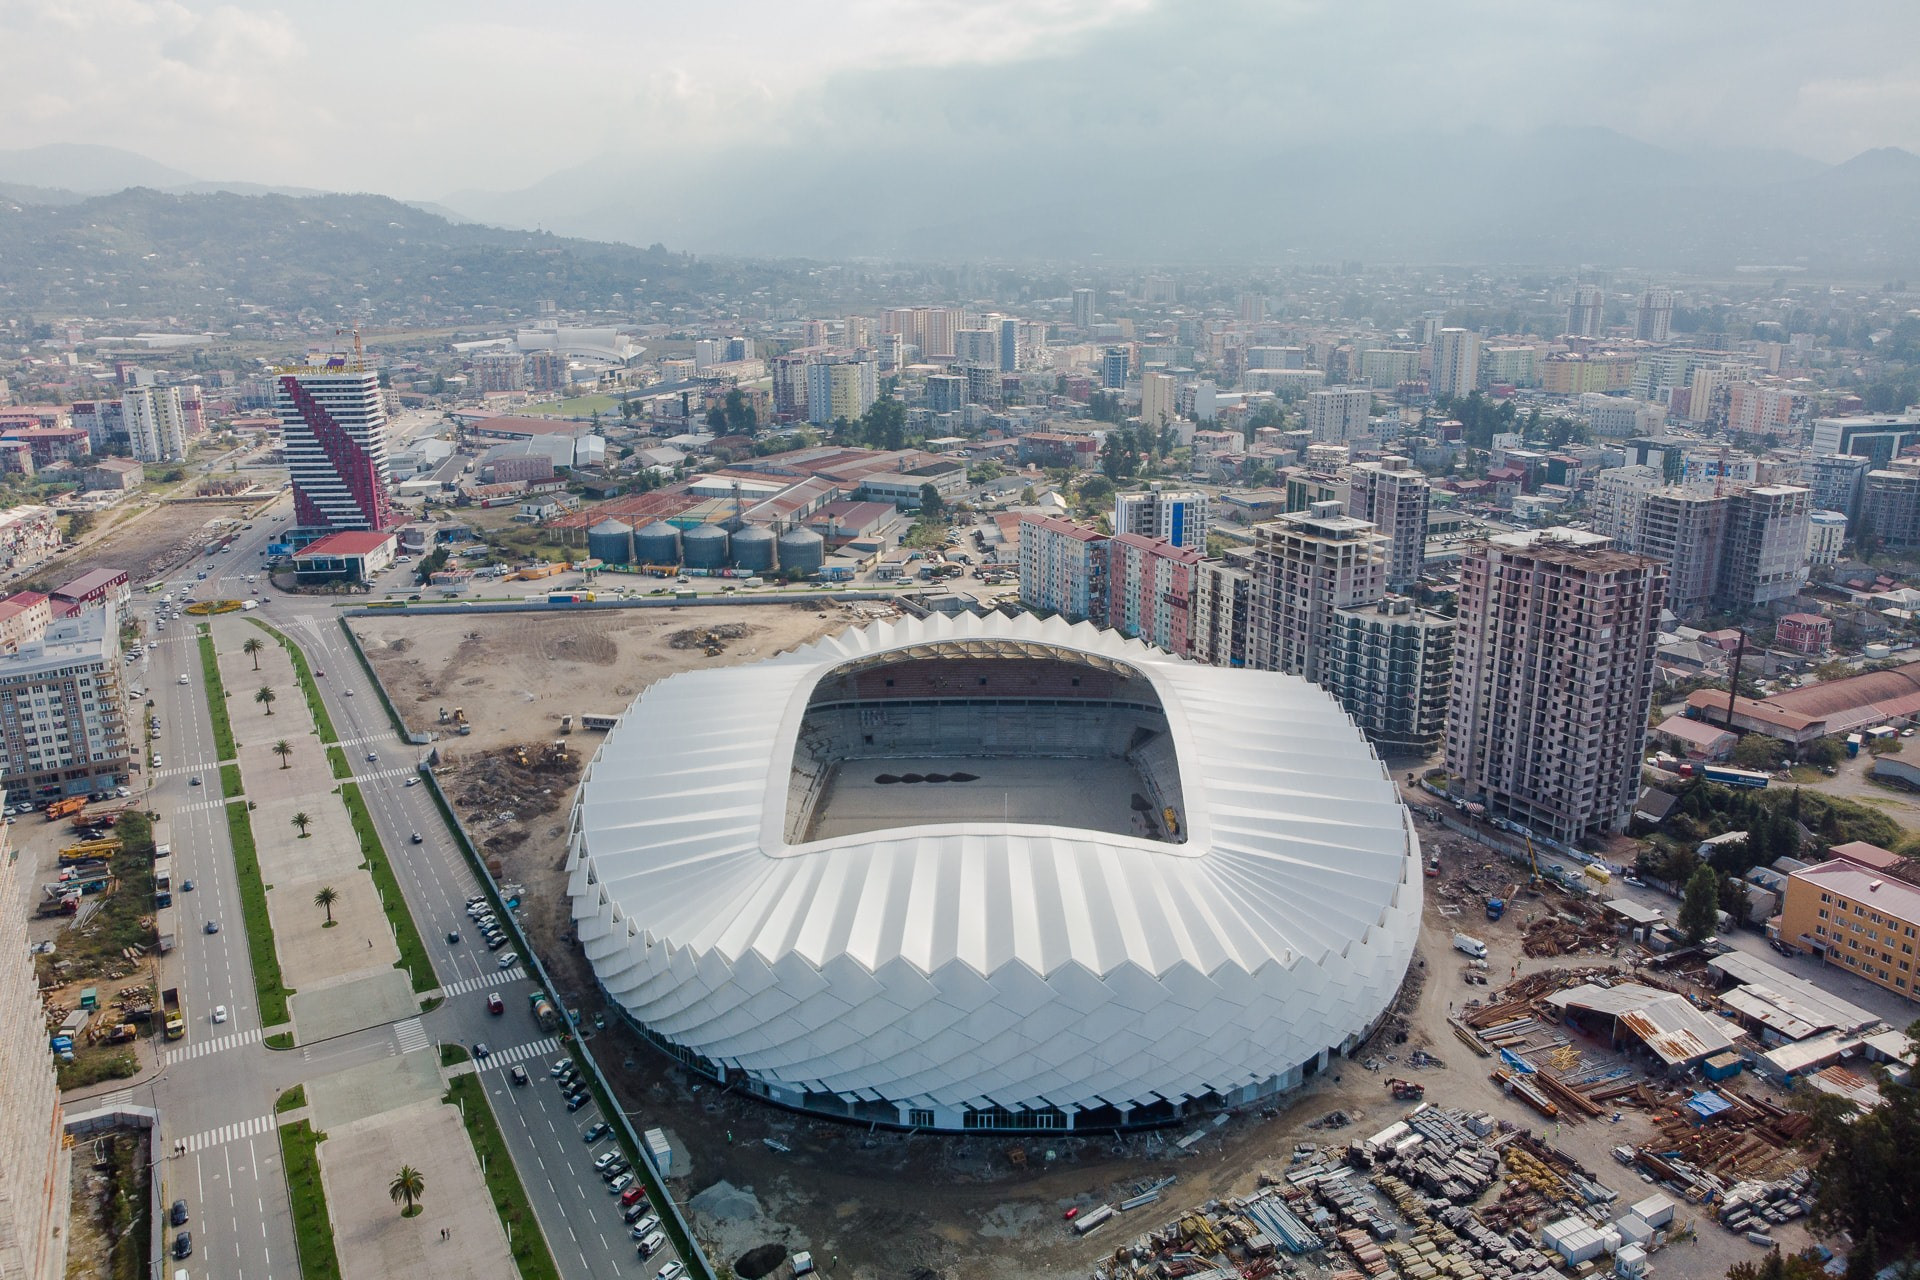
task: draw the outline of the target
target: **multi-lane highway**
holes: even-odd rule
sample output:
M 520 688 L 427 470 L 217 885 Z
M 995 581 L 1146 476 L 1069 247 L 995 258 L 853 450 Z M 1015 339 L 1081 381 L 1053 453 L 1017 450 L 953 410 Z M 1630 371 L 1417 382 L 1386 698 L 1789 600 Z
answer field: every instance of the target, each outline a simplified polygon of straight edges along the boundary
M 581 1135 L 601 1118 L 597 1103 L 569 1113 L 549 1070 L 562 1048 L 531 1018 L 524 966 L 502 971 L 465 914 L 478 885 L 424 786 L 408 786 L 419 751 L 401 744 L 343 634 L 331 598 L 282 596 L 266 584 L 263 549 L 287 530 L 285 501 L 252 522 L 228 549 L 185 566 L 168 579 L 177 606 L 183 597 L 262 599 L 259 618 L 281 629 L 307 652 L 325 702 L 429 951 L 446 1001 L 431 1014 L 280 1054 L 262 1048 L 193 620 L 172 621 L 128 676 L 156 705 L 134 700 L 135 715 L 160 715 L 162 767 L 153 776 L 149 806 L 171 820 L 176 880 L 194 879 L 195 891 L 175 895 L 181 935 L 165 981 L 180 985 L 189 1009 L 188 1037 L 170 1047 L 168 1067 L 151 1086 L 162 1111 L 164 1149 L 183 1148 L 163 1161 L 164 1197 L 188 1199 L 196 1254 L 182 1266 L 189 1274 L 244 1277 L 286 1274 L 294 1264 L 291 1225 L 271 1110 L 277 1094 L 294 1083 L 434 1042 L 489 1045 L 491 1055 L 476 1065 L 534 1210 L 563 1273 L 574 1277 L 653 1275 L 674 1258 L 669 1248 L 640 1263 L 619 1203 L 592 1166 L 611 1143 L 585 1144 Z M 528 1069 L 530 1084 L 513 1086 L 507 1069 L 516 1061 Z M 158 595 L 136 597 L 135 609 L 152 617 Z M 224 1025 L 210 1023 L 212 1008 L 224 1003 L 230 1016 Z M 488 1013 L 487 995 L 502 994 L 504 1014 Z M 207 918 L 222 922 L 216 935 L 202 932 Z

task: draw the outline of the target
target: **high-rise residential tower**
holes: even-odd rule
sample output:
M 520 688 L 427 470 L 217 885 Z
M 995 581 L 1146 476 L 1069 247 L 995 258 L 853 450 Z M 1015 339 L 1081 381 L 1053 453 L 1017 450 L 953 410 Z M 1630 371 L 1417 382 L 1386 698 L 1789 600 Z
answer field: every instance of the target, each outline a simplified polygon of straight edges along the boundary
M 337 366 L 284 369 L 276 373 L 277 407 L 294 495 L 296 532 L 319 534 L 341 530 L 383 530 L 397 523 L 389 498 L 390 475 L 385 440 L 386 415 L 381 391 L 374 371 L 347 368 L 344 362 Z
M 127 387 L 122 397 L 122 418 L 135 458 L 143 462 L 162 462 L 185 458 L 187 445 L 187 422 L 179 389 L 173 386 L 142 385 Z
M 1438 330 L 1433 346 L 1431 391 L 1436 396 L 1461 397 L 1469 394 L 1478 387 L 1481 337 L 1477 332 L 1457 327 L 1449 327 Z
M 1389 540 L 1387 583 L 1390 590 L 1406 590 L 1418 581 L 1424 565 L 1430 490 L 1426 476 L 1404 458 L 1395 456 L 1376 462 L 1357 463 L 1351 468 L 1347 512 L 1356 518 L 1373 523 Z
M 1320 501 L 1305 512 L 1289 514 L 1276 521 L 1255 526 L 1256 541 L 1252 566 L 1253 596 L 1249 627 L 1247 663 L 1255 669 L 1283 671 L 1320 683 L 1335 611 L 1380 600 L 1384 594 L 1389 540 L 1370 523 L 1344 514 L 1339 501 Z
M 1196 549 L 1204 555 L 1210 526 L 1210 497 L 1205 492 L 1194 490 L 1172 491 L 1154 483 L 1147 492 L 1120 493 L 1115 496 L 1112 524 L 1114 534 L 1134 534 L 1167 542 L 1177 547 Z
M 1672 291 L 1664 286 L 1649 286 L 1643 293 L 1637 310 L 1635 335 L 1638 340 L 1659 343 L 1670 341 L 1673 304 Z
M 1665 566 L 1651 558 L 1618 551 L 1600 534 L 1558 528 L 1496 535 L 1475 546 L 1462 561 L 1454 676 L 1448 718 L 1445 768 L 1458 778 L 1467 800 L 1485 803 L 1490 812 L 1560 841 L 1616 829 L 1627 820 L 1637 795 L 1652 690 L 1653 658 L 1667 575 Z
M 1575 287 L 1569 308 L 1567 333 L 1572 336 L 1595 337 L 1600 336 L 1604 325 L 1604 292 L 1599 286 L 1583 285 Z

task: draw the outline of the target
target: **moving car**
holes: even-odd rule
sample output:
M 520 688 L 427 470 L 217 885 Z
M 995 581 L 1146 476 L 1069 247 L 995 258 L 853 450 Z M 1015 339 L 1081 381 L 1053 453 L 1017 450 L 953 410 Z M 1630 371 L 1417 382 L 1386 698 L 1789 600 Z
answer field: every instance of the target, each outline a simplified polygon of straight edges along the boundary
M 200 777 L 196 775 L 189 778 L 189 785 L 193 787 L 197 787 L 202 785 Z
M 503 970 L 510 968 L 518 964 L 520 958 L 517 952 L 510 951 L 500 957 L 497 963 L 498 967 Z
M 461 936 L 457 930 L 449 930 L 446 934 L 446 941 L 450 944 L 457 944 L 460 940 Z
M 183 892 L 190 892 L 194 890 L 195 882 L 191 878 L 183 881 L 181 888 Z
M 523 1086 L 529 1084 L 530 1078 L 522 1066 L 516 1064 L 511 1067 L 509 1074 L 513 1086 Z
M 190 679 L 188 675 L 183 672 L 178 679 L 178 683 L 183 686 L 190 684 Z
M 218 933 L 220 927 L 218 922 L 214 920 L 207 920 L 204 926 L 204 932 L 209 935 Z
M 405 786 L 410 788 L 419 785 L 419 777 L 410 777 L 405 781 Z
M 184 1199 L 178 1199 L 172 1203 L 169 1212 L 169 1224 L 177 1228 L 185 1225 L 189 1219 L 187 1203 Z
M 409 841 L 413 844 L 421 844 L 423 840 L 422 834 L 416 831 L 411 833 Z
M 228 1015 L 226 1006 L 223 1004 L 215 1006 L 212 1015 L 212 1021 L 216 1024 L 226 1023 Z
M 177 1234 L 173 1246 L 172 1251 L 174 1259 L 184 1259 L 191 1256 L 193 1251 L 191 1232 L 182 1230 Z
M 504 1003 L 501 994 L 497 992 L 491 992 L 487 998 L 487 1005 L 489 1013 L 497 1016 L 504 1013 Z
M 483 1060 L 489 1057 L 491 1052 L 489 1046 L 484 1042 L 477 1042 L 473 1047 L 473 1057 L 477 1060 Z

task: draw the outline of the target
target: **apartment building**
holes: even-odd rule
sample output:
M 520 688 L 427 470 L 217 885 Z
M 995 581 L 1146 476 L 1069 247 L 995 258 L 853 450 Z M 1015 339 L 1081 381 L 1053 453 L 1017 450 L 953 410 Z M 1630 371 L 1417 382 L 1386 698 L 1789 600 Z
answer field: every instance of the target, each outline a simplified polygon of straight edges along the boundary
M 37 641 L 21 645 L 16 652 L 0 656 L 0 787 L 24 800 L 37 801 L 109 790 L 127 780 L 133 747 L 120 687 L 117 657 L 119 609 L 111 600 L 96 608 L 54 621 Z
M 1302 428 L 1311 432 L 1313 441 L 1343 444 L 1366 436 L 1369 431 L 1373 392 L 1367 388 L 1335 387 L 1309 392 L 1302 401 Z
M 812 361 L 806 367 L 806 399 L 808 420 L 814 426 L 829 426 L 843 420 L 850 423 L 859 420 L 874 403 L 878 395 L 878 370 L 876 362 L 870 359 L 844 356 Z
M 1920 887 L 1841 855 L 1789 874 L 1778 929 L 1779 940 L 1911 1001 L 1916 996 L 1916 951 L 1920 938 Z
M 1199 551 L 1132 533 L 1119 533 L 1106 541 L 1107 565 L 1106 584 L 1107 600 L 1106 625 L 1129 637 L 1136 638 L 1180 656 L 1191 656 L 1195 580 L 1203 557 Z
M 1028 609 L 1061 615 L 1071 620 L 1104 620 L 1108 614 L 1106 537 L 1093 529 L 1054 517 L 1023 515 L 1020 522 L 1019 562 L 1021 603 Z
M 36 979 L 26 926 L 31 914 L 33 858 L 17 859 L 9 844 L 11 828 L 0 828 L 0 1024 L 9 1030 L 0 1040 L 0 1077 L 6 1080 L 7 1105 L 0 1107 L 0 1138 L 8 1157 L 0 1163 L 0 1276 L 12 1280 L 59 1280 L 66 1272 L 66 1249 L 71 1201 L 70 1172 L 71 1151 L 64 1143 L 64 1116 L 45 1034 L 45 1010 Z
M 1141 424 L 1156 431 L 1172 424 L 1176 417 L 1176 382 L 1171 374 L 1159 372 L 1145 372 L 1141 379 Z
M 1901 549 L 1920 546 L 1920 460 L 1894 459 L 1888 467 L 1865 472 L 1856 539 L 1876 549 Z
M 1355 463 L 1349 470 L 1347 512 L 1354 518 L 1371 522 L 1388 540 L 1387 589 L 1404 591 L 1419 581 L 1423 568 L 1429 509 L 1430 487 L 1425 475 L 1403 457 L 1388 457 L 1379 462 Z
M 53 620 L 51 601 L 46 594 L 35 592 L 19 592 L 0 600 L 0 648 L 8 652 L 17 652 L 22 646 L 36 642 L 42 638 Z
M 1455 620 L 1419 608 L 1405 596 L 1388 596 L 1374 603 L 1334 610 L 1321 679 L 1382 755 L 1426 756 L 1439 747 L 1444 739 L 1454 662 Z
M 1632 544 L 1634 551 L 1661 560 L 1669 567 L 1666 606 L 1681 617 L 1696 616 L 1708 610 L 1715 601 L 1730 499 L 1712 490 L 1667 486 L 1647 493 L 1641 505 L 1641 524 Z
M 1617 551 L 1597 533 L 1558 528 L 1497 535 L 1477 545 L 1463 558 L 1454 672 L 1447 719 L 1446 766 L 1468 798 L 1486 804 L 1491 812 L 1564 842 L 1625 823 L 1637 794 L 1652 690 L 1653 652 L 1669 571 L 1654 558 Z
M 1810 493 L 1810 504 L 1815 509 L 1840 513 L 1850 520 L 1858 518 L 1865 474 L 1873 467 L 1869 458 L 1848 455 L 1812 456 L 1802 464 L 1802 473 Z
M 1595 530 L 1613 539 L 1619 550 L 1637 551 L 1646 495 L 1664 485 L 1662 472 L 1654 467 L 1630 465 L 1601 471 L 1595 478 L 1592 500 L 1592 523 Z
M 1188 626 L 1193 660 L 1215 666 L 1243 667 L 1247 665 L 1248 630 L 1252 601 L 1252 576 L 1246 554 L 1230 552 L 1226 560 L 1205 560 L 1198 564 L 1194 578 L 1194 617 Z
M 345 363 L 323 367 L 284 369 L 276 373 L 277 407 L 294 498 L 296 532 L 303 537 L 316 537 L 335 530 L 382 530 L 399 523 L 390 505 L 390 475 L 385 436 L 387 421 L 383 397 L 374 371 L 345 368 Z
M 1203 491 L 1167 490 L 1155 483 L 1147 491 L 1116 494 L 1111 526 L 1115 534 L 1135 534 L 1204 552 L 1211 523 L 1211 497 Z
M 1340 502 L 1316 502 L 1307 512 L 1289 514 L 1273 522 L 1256 526 L 1252 566 L 1253 605 L 1249 620 L 1248 665 L 1257 669 L 1283 671 L 1318 683 L 1335 610 L 1378 601 L 1385 593 L 1389 540 L 1370 523 L 1344 514 Z
M 1760 485 L 1734 495 L 1729 507 L 1716 598 L 1722 608 L 1739 611 L 1762 606 L 1793 596 L 1805 585 L 1809 574 L 1809 491 L 1803 487 L 1784 485 Z
M 1840 560 L 1848 532 L 1848 521 L 1845 515 L 1837 511 L 1811 510 L 1808 517 L 1808 539 L 1807 554 L 1809 567 L 1831 566 Z
M 1436 397 L 1464 397 L 1477 388 L 1480 362 L 1481 335 L 1459 327 L 1441 328 L 1435 336 L 1432 352 L 1431 390 Z
M 1674 305 L 1672 290 L 1663 286 L 1650 286 L 1642 294 L 1637 311 L 1635 331 L 1636 340 L 1664 344 L 1671 339 L 1671 322 Z
M 1599 286 L 1591 285 L 1575 286 L 1569 305 L 1566 333 L 1571 336 L 1598 337 L 1603 333 L 1604 309 L 1604 292 Z
M 127 387 L 121 402 L 121 418 L 128 435 L 134 457 L 143 462 L 164 462 L 184 459 L 187 449 L 187 424 L 179 388 L 172 386 L 149 386 Z

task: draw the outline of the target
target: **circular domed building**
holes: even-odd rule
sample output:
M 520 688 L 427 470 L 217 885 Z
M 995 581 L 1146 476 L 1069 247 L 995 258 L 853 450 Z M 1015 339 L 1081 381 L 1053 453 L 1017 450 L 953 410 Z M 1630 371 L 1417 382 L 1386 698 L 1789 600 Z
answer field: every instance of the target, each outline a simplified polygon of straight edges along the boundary
M 1291 1089 L 1367 1034 L 1391 1001 L 1413 956 L 1423 896 L 1419 849 L 1409 815 L 1371 748 L 1329 694 L 1295 677 L 1200 666 L 1087 624 L 994 616 L 908 620 L 855 629 L 754 665 L 676 675 L 651 686 L 620 721 L 589 768 L 573 813 L 568 868 L 577 931 L 604 990 L 654 1043 L 691 1066 L 786 1107 L 864 1122 L 939 1130 L 1102 1130 L 1154 1124 Z

